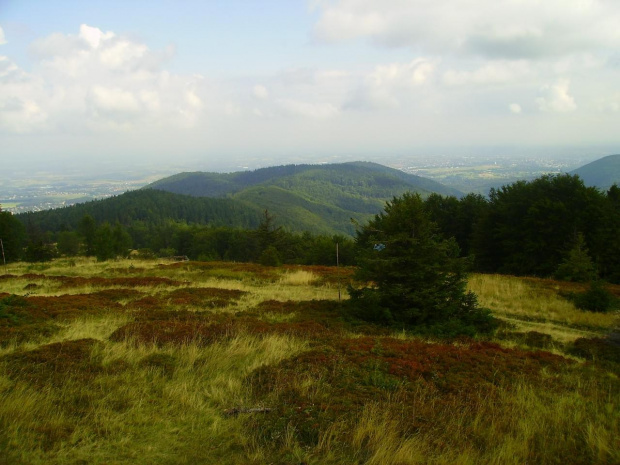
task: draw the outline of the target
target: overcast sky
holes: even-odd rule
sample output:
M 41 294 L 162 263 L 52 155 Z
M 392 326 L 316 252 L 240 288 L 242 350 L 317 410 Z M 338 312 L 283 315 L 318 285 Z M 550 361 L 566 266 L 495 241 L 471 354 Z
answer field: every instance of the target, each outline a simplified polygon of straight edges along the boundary
M 302 156 L 322 161 L 341 154 L 365 159 L 395 154 L 417 156 L 436 149 L 455 154 L 488 147 L 539 148 L 541 153 L 563 147 L 620 153 L 620 0 L 356 0 L 72 1 L 0 0 L 0 158 L 9 164 L 44 159 L 66 163 L 98 156 L 120 161 L 188 161 L 200 159 L 204 168 L 242 157 L 275 157 L 293 162 Z

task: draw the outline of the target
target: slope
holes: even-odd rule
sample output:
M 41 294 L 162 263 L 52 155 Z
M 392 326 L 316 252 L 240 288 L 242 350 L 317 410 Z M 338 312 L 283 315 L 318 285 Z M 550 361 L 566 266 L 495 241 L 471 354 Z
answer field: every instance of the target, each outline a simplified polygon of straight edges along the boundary
M 89 214 L 99 223 L 106 222 L 128 225 L 137 222 L 149 224 L 160 224 L 169 220 L 200 224 L 249 228 L 256 227 L 260 219 L 260 210 L 232 199 L 199 198 L 151 189 L 132 191 L 114 197 L 52 210 L 19 214 L 17 218 L 30 227 L 37 227 L 44 231 L 59 231 L 65 228 L 75 229 L 83 216 Z
M 606 190 L 616 183 L 620 184 L 620 154 L 605 157 L 585 165 L 569 173 L 575 174 L 582 178 L 584 182 L 587 186 L 595 187 Z
M 184 173 L 160 180 L 146 187 L 197 196 L 220 197 L 224 196 L 240 201 L 248 207 L 262 210 L 267 209 L 276 217 L 277 223 L 293 231 L 309 231 L 315 233 L 339 233 L 354 234 L 355 227 L 350 218 L 362 223 L 382 210 L 387 200 L 409 191 L 417 192 L 424 196 L 436 192 L 446 195 L 461 196 L 460 192 L 446 187 L 436 182 L 374 163 L 362 162 L 324 165 L 288 165 L 261 169 L 253 171 L 222 174 L 212 173 Z

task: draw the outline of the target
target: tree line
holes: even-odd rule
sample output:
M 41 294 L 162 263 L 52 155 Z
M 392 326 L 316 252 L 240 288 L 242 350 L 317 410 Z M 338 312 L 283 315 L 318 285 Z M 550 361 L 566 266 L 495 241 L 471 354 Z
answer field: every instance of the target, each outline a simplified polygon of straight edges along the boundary
M 63 226 L 57 231 L 44 231 L 36 224 L 20 222 L 15 216 L 5 212 L 0 214 L 0 238 L 4 238 L 8 261 L 24 260 L 31 262 L 47 261 L 57 257 L 91 256 L 103 261 L 119 257 L 151 258 L 175 256 L 186 256 L 193 260 L 207 261 L 214 260 L 253 262 L 276 266 L 282 264 L 335 265 L 336 244 L 339 244 L 340 260 L 343 265 L 355 265 L 354 241 L 350 238 L 342 235 L 315 235 L 308 233 L 291 233 L 276 225 L 274 217 L 265 210 L 256 228 L 246 229 L 223 226 L 208 226 L 170 219 L 166 221 L 150 222 L 139 220 L 126 225 L 119 222 L 111 223 L 107 221 L 98 222 L 89 214 L 83 215 L 74 229 Z
M 605 192 L 592 187 L 586 187 L 579 176 L 564 175 L 545 175 L 532 181 L 519 181 L 490 191 L 488 198 L 474 193 L 461 198 L 432 194 L 421 202 L 430 220 L 436 224 L 438 235 L 445 239 L 454 238 L 461 257 L 470 257 L 471 269 L 482 272 L 578 279 L 598 277 L 617 283 L 620 277 L 620 187 L 614 186 Z M 0 211 L 0 237 L 3 241 L 7 261 L 23 259 L 35 261 L 48 259 L 58 255 L 90 255 L 102 260 L 127 254 L 130 249 L 138 250 L 142 256 L 185 255 L 194 260 L 223 260 L 263 262 L 267 264 L 290 263 L 330 265 L 334 263 L 335 242 L 340 243 L 342 264 L 355 265 L 361 250 L 355 249 L 368 246 L 343 235 L 334 236 L 292 233 L 277 226 L 278 220 L 266 212 L 259 213 L 247 211 L 227 212 L 225 203 L 221 205 L 220 217 L 223 221 L 207 226 L 180 216 L 168 217 L 156 202 L 148 209 L 154 212 L 156 218 L 145 216 L 133 217 L 131 205 L 126 205 L 109 217 L 98 211 L 96 217 L 85 208 L 70 222 L 59 222 L 60 216 L 52 211 L 41 221 L 30 221 L 36 217 L 27 215 L 14 216 Z M 202 204 L 197 202 L 189 208 L 195 220 L 203 213 Z M 243 218 L 242 228 L 227 224 L 232 218 L 231 213 Z M 137 193 L 136 200 L 142 199 L 143 194 Z M 171 209 L 178 212 L 176 204 Z
M 620 282 L 620 189 L 616 184 L 606 192 L 585 185 L 577 175 L 545 175 L 531 181 L 519 181 L 490 191 L 488 198 L 471 194 L 460 199 L 432 194 L 425 202 L 425 209 L 436 223 L 444 237 L 454 237 L 460 248 L 461 256 L 473 256 L 473 270 L 481 272 L 549 277 L 553 276 L 563 279 L 575 279 L 585 272 L 615 283 Z

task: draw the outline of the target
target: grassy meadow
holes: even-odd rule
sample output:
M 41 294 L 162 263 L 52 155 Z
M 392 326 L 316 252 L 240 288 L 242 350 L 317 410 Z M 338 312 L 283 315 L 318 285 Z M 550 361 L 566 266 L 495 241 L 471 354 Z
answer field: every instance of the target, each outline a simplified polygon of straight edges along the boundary
M 344 302 L 352 270 L 343 268 L 289 266 L 272 268 L 251 264 L 122 260 L 99 263 L 86 258 L 36 265 L 12 264 L 0 271 L 0 464 L 429 464 L 620 463 L 620 345 L 606 336 L 618 326 L 618 313 L 599 314 L 580 311 L 561 295 L 580 287 L 554 281 L 493 275 L 472 275 L 468 286 L 502 323 L 494 336 L 482 339 L 435 340 L 362 322 L 350 315 Z M 610 288 L 620 296 L 620 286 Z

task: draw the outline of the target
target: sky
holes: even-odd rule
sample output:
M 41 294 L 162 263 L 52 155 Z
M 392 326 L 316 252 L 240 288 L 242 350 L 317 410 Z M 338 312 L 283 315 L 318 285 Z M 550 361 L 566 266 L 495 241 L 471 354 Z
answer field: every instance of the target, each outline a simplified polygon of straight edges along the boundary
M 9 164 L 53 163 L 62 166 L 104 159 L 119 164 L 185 163 L 215 170 L 253 160 L 288 162 L 337 160 L 342 157 L 380 161 L 382 157 L 505 151 L 544 154 L 566 151 L 607 154 L 620 152 L 620 3 L 616 0 L 286 0 L 68 1 L 0 0 L 0 160 Z

